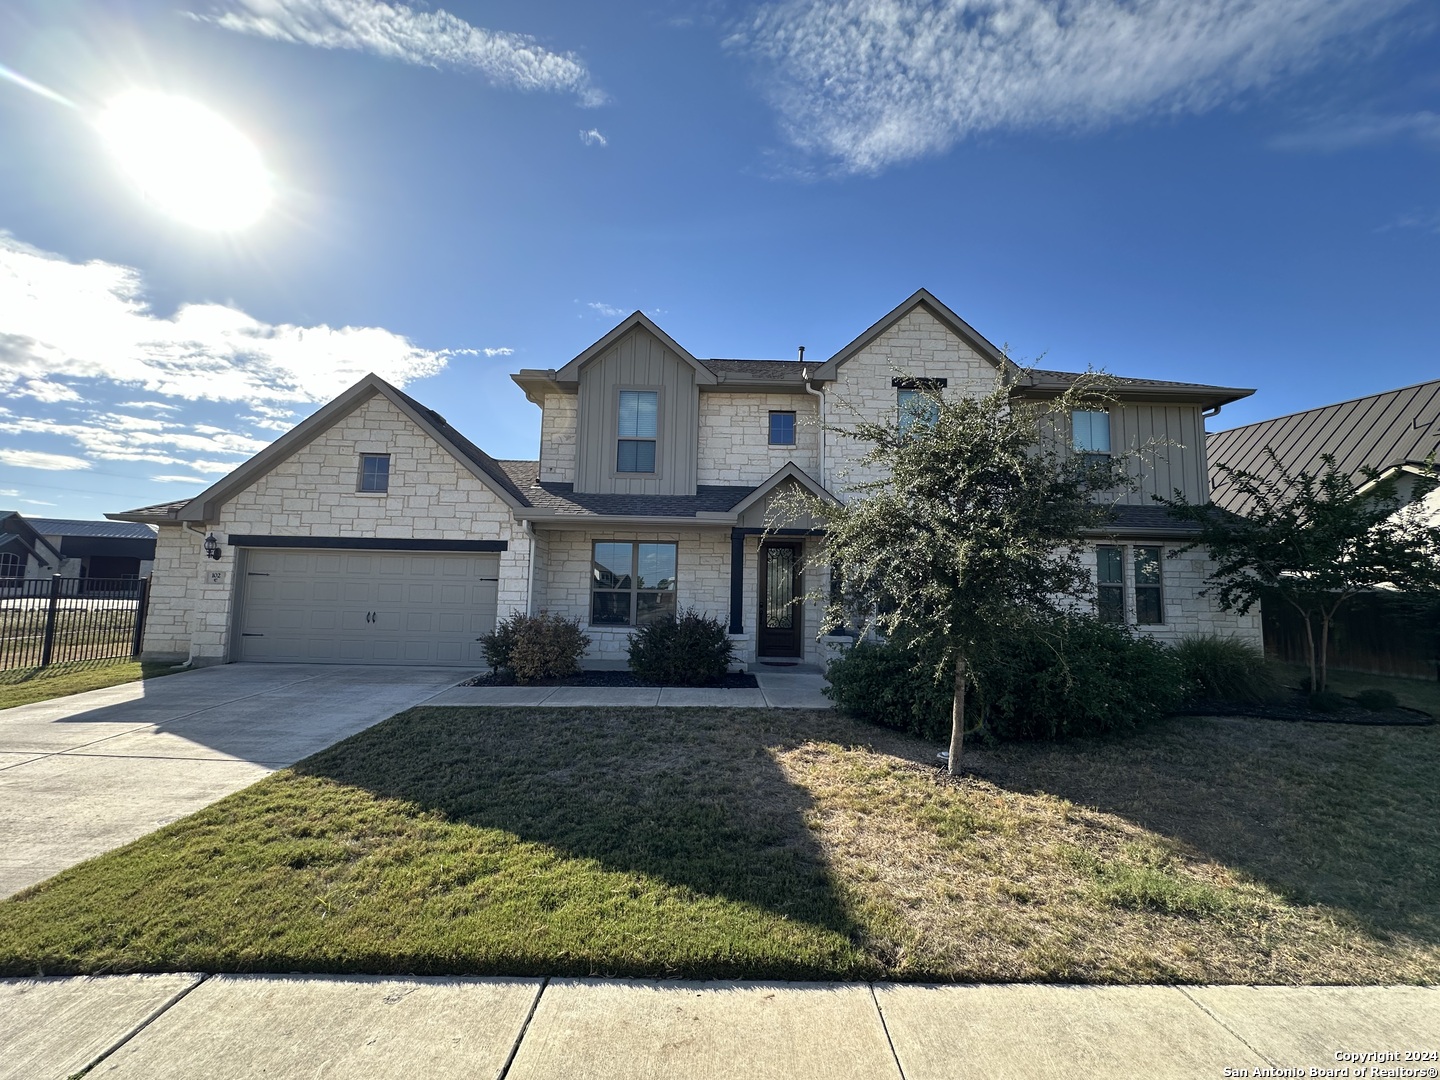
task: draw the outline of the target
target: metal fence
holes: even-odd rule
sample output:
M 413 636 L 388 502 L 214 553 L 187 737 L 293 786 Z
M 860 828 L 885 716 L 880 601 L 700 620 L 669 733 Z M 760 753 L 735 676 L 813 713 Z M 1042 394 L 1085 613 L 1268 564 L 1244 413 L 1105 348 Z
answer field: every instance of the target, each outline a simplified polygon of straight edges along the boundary
M 140 653 L 148 593 L 148 579 L 124 578 L 53 578 L 32 580 L 0 580 L 0 670 L 24 669 L 71 662 L 132 657 Z

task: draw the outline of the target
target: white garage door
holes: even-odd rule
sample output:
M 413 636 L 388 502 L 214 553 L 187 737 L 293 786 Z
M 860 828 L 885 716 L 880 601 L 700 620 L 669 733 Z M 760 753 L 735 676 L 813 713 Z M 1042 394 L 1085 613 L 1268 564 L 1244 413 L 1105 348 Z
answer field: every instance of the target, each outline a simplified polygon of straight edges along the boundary
M 312 663 L 361 663 L 484 666 L 479 637 L 492 631 L 496 622 L 499 554 L 266 549 L 254 548 L 245 550 L 237 658 L 249 661 Z

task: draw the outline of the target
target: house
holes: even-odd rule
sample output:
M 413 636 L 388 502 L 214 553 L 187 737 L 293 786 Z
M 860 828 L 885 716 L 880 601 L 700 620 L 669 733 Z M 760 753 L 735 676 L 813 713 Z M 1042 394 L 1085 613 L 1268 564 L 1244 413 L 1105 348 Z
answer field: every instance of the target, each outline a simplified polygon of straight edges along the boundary
M 1417 500 L 1416 484 L 1430 461 L 1440 457 L 1440 379 L 1260 421 L 1207 436 L 1209 460 L 1273 480 L 1282 466 L 1289 473 L 1322 471 L 1322 454 L 1333 454 L 1338 470 L 1357 478 L 1365 468 L 1396 479 L 1401 503 L 1408 506 Z M 1409 602 L 1379 590 L 1348 599 L 1331 628 L 1329 665 L 1334 669 L 1434 679 L 1440 672 L 1440 632 L 1434 611 L 1417 610 Z M 1285 604 L 1261 602 L 1264 646 L 1269 656 L 1297 664 L 1308 662 L 1305 622 Z M 1251 510 L 1250 500 L 1226 481 L 1224 474 L 1211 470 L 1212 500 L 1219 506 L 1242 515 Z M 1440 523 L 1440 488 L 1418 495 L 1422 513 L 1433 523 Z
M 1322 454 L 1333 454 L 1340 471 L 1355 476 L 1368 467 L 1384 476 L 1395 476 L 1402 503 L 1412 502 L 1415 483 L 1429 459 L 1440 458 L 1440 379 L 1274 418 L 1207 435 L 1208 460 L 1270 479 L 1276 476 L 1281 465 L 1291 474 L 1304 470 L 1314 473 L 1323 469 Z M 1222 474 L 1211 473 L 1212 500 L 1221 507 L 1243 515 L 1250 509 L 1248 499 L 1226 482 Z M 1423 497 L 1428 511 L 1440 520 L 1440 489 Z M 1275 459 L 1266 452 L 1267 447 L 1275 450 Z
M 821 426 L 857 417 L 895 418 L 922 379 L 962 393 L 988 393 L 1002 376 L 1016 381 L 1016 395 L 1055 395 L 1077 376 L 1059 371 L 1020 373 L 1000 351 L 931 294 L 921 289 L 825 361 L 697 358 L 639 311 L 559 368 L 519 370 L 511 378 L 542 414 L 538 461 L 495 460 L 450 425 L 442 415 L 371 375 L 195 498 L 109 516 L 154 525 L 161 531 L 144 646 L 149 658 L 480 665 L 479 637 L 507 612 L 547 610 L 581 619 L 592 642 L 588 665 L 621 665 L 633 626 L 656 614 L 691 607 L 725 620 L 742 662 L 821 662 L 836 642 L 818 639 L 819 605 L 791 601 L 819 587 L 806 563 L 819 540 L 805 521 L 766 531 L 766 510 L 781 491 L 797 485 L 825 498 L 845 499 L 861 475 L 858 445 Z M 1094 538 L 1103 613 L 1163 639 L 1212 630 L 1258 638 L 1258 620 L 1219 613 L 1196 594 L 1206 568 L 1198 552 L 1167 560 L 1166 550 L 1190 535 L 1149 498 L 1178 487 L 1197 500 L 1208 490 L 1203 418 L 1252 390 L 1123 378 L 1114 409 L 1075 417 L 1077 453 L 1163 442 L 1143 467 L 1139 489 L 1118 499 L 1112 525 Z
M 54 576 L 102 579 L 136 578 L 149 576 L 156 549 L 156 526 L 140 523 L 117 521 L 84 521 L 27 517 L 10 511 L 0 515 L 0 583 L 47 578 Z

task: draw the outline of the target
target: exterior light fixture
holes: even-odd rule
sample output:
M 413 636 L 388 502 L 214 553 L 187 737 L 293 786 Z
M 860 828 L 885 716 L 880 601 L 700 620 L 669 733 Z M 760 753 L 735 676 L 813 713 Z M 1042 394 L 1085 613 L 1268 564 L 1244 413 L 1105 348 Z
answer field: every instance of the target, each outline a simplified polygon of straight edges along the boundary
M 206 555 L 211 559 L 218 561 L 221 557 L 221 544 L 212 532 L 204 539 L 204 550 Z

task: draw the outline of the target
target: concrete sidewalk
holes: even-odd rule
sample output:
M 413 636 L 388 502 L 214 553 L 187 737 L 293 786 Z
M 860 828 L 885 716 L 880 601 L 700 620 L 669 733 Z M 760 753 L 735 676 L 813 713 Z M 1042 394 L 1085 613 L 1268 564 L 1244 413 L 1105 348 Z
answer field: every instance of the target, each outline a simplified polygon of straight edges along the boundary
M 427 705 L 466 706 L 606 706 L 637 707 L 670 706 L 678 707 L 781 708 L 830 709 L 834 703 L 822 693 L 826 680 L 817 672 L 788 672 L 754 671 L 758 687 L 749 689 L 507 686 L 474 687 L 457 686 L 427 701 Z
M 66 1077 L 88 1068 L 89 1075 L 145 1078 L 334 1076 L 455 1078 L 647 1080 L 677 1077 L 713 1080 L 916 1080 L 1108 1078 L 1207 1078 L 1299 1069 L 1270 1075 L 1361 1075 L 1350 1055 L 1440 1050 L 1440 989 L 1432 987 L 1077 987 L 1034 985 L 934 987 L 892 984 L 708 983 L 580 980 L 158 975 L 0 981 L 0 1079 Z M 1420 1069 L 1409 1074 L 1374 1072 L 1375 1058 L 1362 1062 L 1370 1075 L 1436 1075 L 1434 1057 L 1406 1063 L 1403 1058 L 1378 1064 Z

